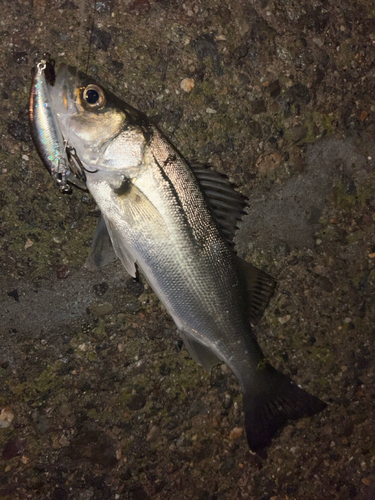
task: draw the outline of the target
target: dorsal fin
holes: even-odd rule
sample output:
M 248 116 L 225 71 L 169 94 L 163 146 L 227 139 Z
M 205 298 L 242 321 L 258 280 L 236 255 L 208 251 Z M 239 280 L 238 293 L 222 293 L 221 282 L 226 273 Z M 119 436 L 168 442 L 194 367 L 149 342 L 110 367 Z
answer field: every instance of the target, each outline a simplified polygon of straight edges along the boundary
M 216 223 L 225 239 L 232 248 L 234 245 L 233 238 L 237 228 L 237 223 L 245 213 L 244 209 L 247 207 L 247 197 L 236 191 L 234 189 L 227 176 L 210 169 L 207 165 L 196 163 L 191 163 L 190 167 L 204 195 Z

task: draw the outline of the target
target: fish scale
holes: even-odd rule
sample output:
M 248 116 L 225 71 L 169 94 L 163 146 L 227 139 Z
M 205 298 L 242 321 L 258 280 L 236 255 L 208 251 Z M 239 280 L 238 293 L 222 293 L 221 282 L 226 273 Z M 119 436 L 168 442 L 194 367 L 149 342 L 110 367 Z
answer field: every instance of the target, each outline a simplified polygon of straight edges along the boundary
M 88 187 L 104 215 L 118 207 L 115 218 L 118 225 L 118 237 L 124 240 L 123 244 L 133 247 L 133 260 L 137 263 L 180 330 L 211 348 L 219 359 L 226 361 L 239 378 L 243 386 L 247 385 L 246 380 L 262 357 L 253 336 L 249 331 L 249 323 L 242 313 L 243 306 L 238 280 L 234 270 L 232 253 L 220 236 L 218 229 L 214 224 L 202 194 L 197 187 L 197 182 L 184 161 L 180 159 L 172 163 L 167 161 L 174 151 L 162 138 L 159 132 L 154 129 L 150 143 L 145 149 L 146 166 L 131 183 L 147 198 L 168 229 L 168 235 L 156 231 L 153 218 L 138 218 L 138 225 L 127 214 L 135 203 L 126 194 L 120 197 L 103 190 L 97 182 L 98 174 L 87 174 Z M 249 353 L 256 353 L 256 361 L 249 357 Z M 219 334 L 225 331 L 225 343 Z

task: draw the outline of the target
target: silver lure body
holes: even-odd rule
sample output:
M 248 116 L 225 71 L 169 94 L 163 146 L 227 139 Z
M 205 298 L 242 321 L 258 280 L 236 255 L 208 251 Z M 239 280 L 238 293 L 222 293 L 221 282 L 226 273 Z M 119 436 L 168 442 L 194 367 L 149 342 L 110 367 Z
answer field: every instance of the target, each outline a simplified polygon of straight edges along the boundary
M 67 183 L 67 178 L 69 174 L 69 165 L 64 142 L 61 132 L 57 124 L 55 115 L 50 103 L 51 99 L 49 89 L 45 76 L 46 61 L 42 61 L 37 65 L 37 69 L 33 79 L 30 100 L 30 105 L 29 109 L 32 134 L 39 153 L 39 154 L 60 190 L 67 191 L 70 189 Z

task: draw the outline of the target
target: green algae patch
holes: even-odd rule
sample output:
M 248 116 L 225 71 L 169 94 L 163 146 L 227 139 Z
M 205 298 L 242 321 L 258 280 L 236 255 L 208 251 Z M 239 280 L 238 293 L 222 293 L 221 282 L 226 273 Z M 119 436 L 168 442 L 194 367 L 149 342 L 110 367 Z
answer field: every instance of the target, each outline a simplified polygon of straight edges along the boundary
M 93 362 L 93 361 L 97 361 L 99 356 L 98 356 L 97 352 L 93 351 L 89 351 L 91 352 L 88 352 L 86 358 L 87 356 L 88 361 Z
M 32 390 L 35 391 L 35 394 L 42 393 L 49 391 L 58 381 L 59 375 L 59 370 L 61 369 L 62 363 L 61 361 L 57 361 L 51 365 L 44 370 L 35 381 L 32 387 Z
M 22 397 L 23 401 L 37 400 L 48 394 L 55 386 L 59 384 L 59 372 L 63 363 L 58 360 L 53 363 L 42 371 L 34 380 L 30 380 L 17 384 L 10 382 L 9 385 L 10 390 L 15 394 Z

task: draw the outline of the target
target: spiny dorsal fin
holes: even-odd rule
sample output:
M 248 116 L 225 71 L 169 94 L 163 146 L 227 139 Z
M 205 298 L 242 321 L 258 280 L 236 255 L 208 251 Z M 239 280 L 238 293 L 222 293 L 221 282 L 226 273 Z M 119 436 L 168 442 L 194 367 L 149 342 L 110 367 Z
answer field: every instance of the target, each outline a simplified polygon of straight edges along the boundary
M 243 277 L 248 297 L 249 303 L 248 316 L 252 324 L 256 324 L 262 316 L 274 292 L 277 283 L 275 279 L 266 273 L 240 258 L 237 258 L 238 267 L 241 275 Z
M 244 210 L 247 205 L 247 197 L 236 191 L 234 189 L 228 178 L 224 175 L 212 170 L 206 165 L 193 162 L 190 166 L 206 199 L 215 221 L 223 236 L 230 246 L 234 247 L 233 238 L 236 231 L 238 222 L 245 213 Z

